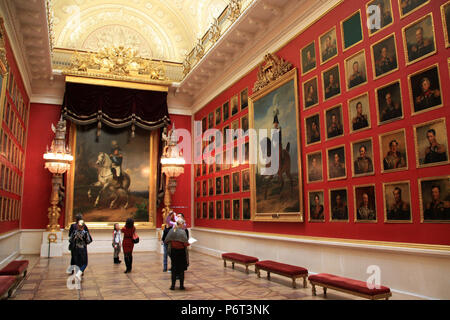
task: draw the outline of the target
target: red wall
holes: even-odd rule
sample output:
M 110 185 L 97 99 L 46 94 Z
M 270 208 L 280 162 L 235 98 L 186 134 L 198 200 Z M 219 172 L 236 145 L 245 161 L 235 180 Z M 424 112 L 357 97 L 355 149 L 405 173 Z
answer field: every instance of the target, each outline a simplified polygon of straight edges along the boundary
M 275 223 L 206 219 L 196 219 L 195 226 L 205 227 L 271 233 L 338 238 L 450 245 L 450 225 L 443 223 L 420 223 L 418 179 L 423 177 L 444 176 L 450 174 L 450 165 L 445 165 L 417 169 L 414 140 L 413 125 L 444 117 L 447 125 L 447 140 L 450 141 L 450 114 L 449 110 L 450 96 L 446 90 L 450 85 L 447 60 L 450 49 L 445 47 L 440 7 L 446 1 L 442 0 L 433 0 L 417 11 L 400 19 L 398 1 L 392 0 L 394 23 L 370 38 L 366 27 L 366 0 L 347 0 L 319 20 L 277 52 L 277 55 L 290 62 L 298 69 L 299 119 L 301 134 L 302 171 L 306 173 L 306 153 L 322 150 L 324 182 L 308 184 L 303 174 L 303 206 L 305 213 L 303 223 Z M 444 106 L 415 116 L 411 115 L 411 106 L 408 84 L 408 75 L 436 63 L 439 64 L 441 84 Z M 402 32 L 402 28 L 431 12 L 433 16 L 437 53 L 406 67 Z M 386 182 L 402 181 L 409 180 L 411 192 L 412 223 L 384 223 L 382 185 Z M 379 151 L 379 134 L 400 128 L 406 128 L 407 153 L 409 170 L 382 174 Z M 375 89 L 400 78 L 404 119 L 379 126 L 377 122 L 375 95 Z M 395 32 L 399 69 L 391 74 L 373 81 L 372 62 L 370 45 Z M 376 184 L 377 223 L 354 223 L 354 202 L 353 185 Z M 351 142 L 369 137 L 373 139 L 375 175 L 351 179 Z M 350 134 L 348 121 L 347 100 L 369 91 L 371 120 L 371 129 L 357 133 Z M 344 60 L 363 49 L 365 49 L 367 68 L 368 83 L 349 92 L 346 88 Z M 195 120 L 199 121 L 248 86 L 250 96 L 257 77 L 256 68 L 211 101 L 194 116 Z M 357 9 L 361 9 L 364 41 L 344 52 L 342 46 L 341 21 L 353 14 Z M 327 148 L 345 144 L 346 156 L 347 180 L 327 181 L 326 154 Z M 348 187 L 348 198 L 349 222 L 330 222 L 328 189 Z M 343 103 L 344 136 L 326 142 L 324 109 Z M 338 62 L 341 75 L 341 95 L 323 103 L 322 83 L 321 72 L 333 66 Z M 320 65 L 318 46 L 319 36 L 331 29 L 334 25 L 337 29 L 338 56 Z M 309 190 L 323 190 L 325 196 L 324 203 L 325 223 L 308 223 L 307 200 Z M 305 137 L 304 118 L 318 112 L 321 114 L 321 131 L 322 143 L 306 147 L 304 145 Z M 319 83 L 319 105 L 303 111 L 302 83 L 318 75 Z M 300 49 L 311 43 L 314 39 L 316 44 L 317 68 L 304 77 L 300 76 Z M 196 198 L 196 203 L 214 200 L 250 198 L 250 193 L 235 194 Z M 220 129 L 249 112 L 248 108 L 216 127 Z M 245 165 L 225 171 L 220 171 L 219 176 L 249 168 Z M 196 182 L 218 175 L 214 174 L 195 178 Z

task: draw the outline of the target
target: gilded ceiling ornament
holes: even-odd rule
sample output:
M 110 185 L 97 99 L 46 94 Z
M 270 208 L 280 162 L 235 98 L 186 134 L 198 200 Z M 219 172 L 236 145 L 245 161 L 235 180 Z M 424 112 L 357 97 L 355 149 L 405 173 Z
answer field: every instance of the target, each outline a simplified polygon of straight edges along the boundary
M 5 32 L 3 20 L 4 19 L 0 18 L 0 71 L 3 77 L 8 71 L 9 67 L 8 62 L 6 57 L 5 40 L 6 30 Z
M 241 0 L 231 0 L 228 6 L 229 16 L 228 14 L 228 19 L 233 22 L 240 16 L 241 12 Z
M 54 22 L 54 14 L 52 0 L 46 0 L 46 5 L 47 17 L 48 29 L 48 33 L 50 48 L 50 52 L 52 52 L 54 47 L 55 36 L 54 27 L 53 28 Z
M 194 54 L 197 59 L 200 60 L 203 56 L 205 52 L 204 53 L 204 48 L 202 44 L 202 39 L 198 39 L 198 41 L 195 47 L 194 48 Z
M 187 56 L 183 62 L 183 77 L 184 77 L 190 72 L 191 68 L 191 64 L 189 63 L 189 59 Z
M 211 26 L 209 30 L 210 40 L 214 43 L 219 39 L 221 34 L 220 29 L 219 22 L 217 18 L 214 18 L 214 21 Z
M 271 83 L 275 81 L 286 73 L 290 71 L 293 67 L 291 63 L 287 62 L 283 59 L 278 57 L 275 55 L 269 53 L 265 55 L 263 63 L 259 67 L 257 78 L 257 80 L 254 85 L 253 92 L 256 92 L 262 89 Z

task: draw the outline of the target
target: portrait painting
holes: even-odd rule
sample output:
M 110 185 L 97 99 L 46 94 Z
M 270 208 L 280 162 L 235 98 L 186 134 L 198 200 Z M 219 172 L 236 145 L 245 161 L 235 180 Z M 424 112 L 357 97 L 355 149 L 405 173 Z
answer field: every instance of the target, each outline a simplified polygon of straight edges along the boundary
M 379 135 L 380 147 L 380 153 L 382 168 L 381 172 L 390 172 L 404 170 L 408 170 L 407 149 L 405 131 L 405 129 L 400 129 L 390 132 L 384 133 Z
M 242 145 L 241 146 L 241 155 L 240 164 L 248 164 L 249 162 L 249 153 L 250 149 L 249 146 L 249 142 L 247 142 Z
M 350 127 L 350 132 L 356 132 L 371 128 L 370 107 L 369 96 L 367 92 L 361 95 L 348 101 L 348 111 Z
M 231 203 L 230 205 L 231 201 L 229 200 L 224 200 L 224 219 L 231 219 Z
M 209 201 L 208 208 L 208 219 L 214 219 L 214 201 Z
M 338 221 L 342 221 L 346 222 L 349 221 L 348 203 L 347 188 L 341 189 L 329 189 L 329 198 L 330 204 L 329 208 L 330 212 L 330 222 Z
M 321 141 L 320 124 L 320 115 L 321 114 L 317 113 L 315 114 L 305 118 L 306 138 L 306 146 L 318 143 Z
M 207 119 L 205 116 L 202 120 L 202 133 L 206 133 L 204 132 L 208 129 L 207 124 Z
M 449 38 L 450 34 L 450 2 L 447 2 L 441 6 L 441 14 L 443 26 L 444 33 L 445 43 L 446 48 L 450 47 L 450 42 Z
M 215 124 L 216 126 L 220 124 L 221 123 L 222 115 L 222 108 L 220 107 L 216 109 L 215 114 Z
M 349 17 L 341 22 L 341 26 L 343 43 L 343 47 L 344 51 L 358 44 L 363 41 L 363 35 L 361 19 L 361 12 L 362 11 L 358 10 Z
M 324 192 L 321 190 L 317 191 L 310 191 L 308 192 L 309 210 L 309 222 L 325 222 L 324 203 Z
M 307 182 L 310 183 L 323 181 L 322 151 L 318 151 L 313 153 L 307 154 Z
M 222 109 L 223 107 L 223 121 L 225 121 L 229 119 L 230 112 L 229 107 L 229 103 L 228 101 L 224 103 Z
M 251 219 L 250 202 L 250 198 L 243 198 L 242 201 L 242 206 L 243 220 L 249 220 Z
M 448 164 L 449 160 L 447 133 L 446 121 L 445 118 L 441 118 L 420 124 L 414 126 L 415 147 L 416 153 L 416 164 L 418 168 L 424 167 Z
M 368 175 L 373 175 L 375 171 L 374 170 L 374 166 L 373 155 L 374 155 L 372 143 L 372 138 L 366 139 L 352 142 L 352 155 L 353 173 L 353 177 L 363 176 Z
M 233 116 L 238 113 L 239 109 L 238 101 L 238 97 L 239 96 L 235 95 L 231 98 L 230 102 L 231 106 L 231 116 Z
M 235 146 L 233 149 L 233 156 L 232 167 L 236 167 L 240 165 L 242 162 L 242 154 L 238 152 L 241 148 L 242 150 L 241 146 Z
M 194 167 L 196 167 L 196 177 L 200 177 L 201 175 L 201 168 L 200 164 L 198 164 Z
M 196 218 L 199 219 L 201 218 L 201 204 L 202 203 L 198 202 L 196 204 Z
M 403 112 L 402 99 L 401 94 L 400 81 L 396 81 L 383 87 L 375 89 L 376 90 L 378 121 L 379 125 L 391 122 L 397 120 L 402 119 L 404 115 Z
M 250 191 L 250 170 L 248 169 L 246 169 L 241 172 L 242 178 L 242 190 L 243 192 Z
M 240 134 L 238 130 L 239 130 L 239 119 L 235 119 L 237 120 L 232 121 L 231 126 L 232 131 L 233 129 L 233 133 L 232 135 L 233 141 L 238 140 L 236 139 L 240 138 Z
M 322 73 L 323 84 L 324 100 L 327 100 L 336 96 L 340 95 L 341 91 L 340 78 L 339 66 L 338 64 L 327 70 Z
M 251 216 L 258 221 L 303 221 L 302 199 L 300 172 L 301 165 L 300 160 L 299 119 L 297 88 L 297 77 L 295 68 L 274 84 L 267 87 L 250 97 L 250 118 L 255 130 L 266 130 L 266 137 L 259 135 L 258 146 L 252 145 L 253 141 L 250 139 L 250 150 L 261 149 L 265 164 L 259 156 L 256 164 L 251 166 L 251 179 L 255 179 L 251 184 L 257 186 L 252 190 L 252 204 L 251 208 L 256 213 Z M 278 167 L 275 162 L 273 169 L 271 160 L 275 151 L 278 156 Z M 278 145 L 273 152 L 272 144 Z M 272 179 L 277 175 L 279 179 Z
M 435 177 L 419 179 L 419 194 L 421 214 L 421 222 L 448 223 L 450 222 L 450 176 L 442 176 L 440 177 Z
M 308 45 L 301 49 L 301 57 L 302 75 L 303 75 L 315 69 L 316 67 L 316 59 L 315 44 L 315 40 Z
M 209 195 L 209 196 L 213 196 L 214 194 L 214 178 L 210 178 L 211 179 L 208 179 Z M 211 167 L 213 166 L 211 165 L 210 165 Z
M 232 173 L 232 192 L 235 193 L 240 192 L 240 172 L 236 172 Z
M 427 4 L 431 0 L 398 0 L 400 10 L 400 14 L 402 18 L 414 12 L 422 7 Z
M 200 181 L 197 181 L 196 184 L 196 197 L 200 197 L 201 195 L 201 185 Z
M 152 187 L 150 183 L 150 171 L 157 169 L 151 167 L 150 158 L 150 152 L 158 152 L 150 149 L 150 132 L 136 126 L 134 139 L 132 138 L 128 129 L 114 129 L 107 126 L 102 127 L 101 135 L 97 138 L 97 124 L 85 126 L 72 126 L 73 133 L 72 146 L 74 157 L 73 170 L 68 178 L 69 183 L 68 187 L 69 195 L 66 200 L 67 217 L 73 218 L 76 214 L 81 213 L 85 222 L 125 222 L 129 217 L 140 223 L 150 222 L 150 215 L 149 198 Z
M 373 28 L 369 28 L 369 35 L 371 36 L 382 30 L 393 23 L 393 16 L 392 9 L 391 0 L 375 0 L 369 1 L 366 5 L 367 19 L 369 20 L 374 11 L 367 10 L 372 6 L 376 6 L 379 10 L 380 16 L 379 26 L 374 26 Z
M 303 103 L 304 109 L 307 109 L 315 106 L 318 105 L 319 101 L 318 90 L 318 83 L 317 76 L 303 83 Z
M 232 210 L 233 212 L 233 220 L 240 220 L 240 199 L 236 199 L 232 201 L 233 206 Z
M 367 185 L 363 186 L 354 186 L 354 198 L 355 222 L 377 222 L 376 198 L 375 189 L 375 185 Z
M 338 52 L 337 44 L 336 27 L 333 27 L 333 28 L 322 35 L 320 37 L 319 42 L 321 61 L 322 64 L 337 56 Z
M 424 17 L 403 28 L 403 36 L 404 46 L 406 49 L 405 56 L 406 54 L 406 64 L 408 65 L 416 62 L 436 53 L 436 48 L 434 30 L 433 18 L 431 13 Z
M 412 113 L 415 114 L 431 110 L 443 106 L 443 101 L 439 75 L 439 66 L 436 64 L 409 76 L 409 86 L 412 103 Z
M 222 201 L 216 201 L 216 219 L 222 219 L 222 212 L 223 210 L 222 205 Z
M 247 114 L 241 118 L 241 124 L 242 130 L 243 130 L 245 135 L 248 135 L 247 130 L 248 132 L 249 127 L 249 123 L 248 114 Z
M 208 174 L 210 174 L 214 173 L 214 168 L 215 166 L 213 162 L 211 162 L 208 166 Z M 212 156 L 211 157 L 212 159 Z
M 222 154 L 216 154 L 215 157 L 215 172 L 220 172 L 222 163 Z
M 202 164 L 202 175 L 206 175 L 207 171 L 207 165 L 204 161 Z
M 248 106 L 248 88 L 246 88 L 240 92 L 240 94 L 241 110 L 242 110 L 246 109 Z
M 326 129 L 327 135 L 327 139 L 330 139 L 338 137 L 343 136 L 344 133 L 343 120 L 342 105 L 338 105 L 333 107 L 326 110 L 325 111 Z
M 221 177 L 217 177 L 215 178 L 216 182 L 216 193 L 214 194 L 218 195 L 221 195 L 222 193 L 222 179 Z
M 412 222 L 411 206 L 411 202 L 410 185 L 409 181 L 400 181 L 402 182 L 383 183 L 384 208 L 384 212 L 385 222 Z
M 214 128 L 214 114 L 212 111 L 210 114 L 209 112 L 208 119 L 208 129 L 210 129 Z
M 372 56 L 374 76 L 376 80 L 381 77 L 389 74 L 397 70 L 398 70 L 398 65 L 396 44 L 395 33 L 394 33 L 375 43 L 371 46 L 371 50 Z
M 223 144 L 225 145 L 229 142 L 228 139 L 228 131 L 230 130 L 230 126 L 228 125 L 226 125 L 223 129 L 223 135 L 222 133 L 223 140 Z
M 368 82 L 367 77 L 366 61 L 365 52 L 366 51 L 362 50 L 351 57 L 345 60 L 345 68 L 347 85 L 347 89 L 352 89 L 360 86 Z
M 203 202 L 202 205 L 202 218 L 205 219 L 208 217 L 208 213 L 207 211 L 208 207 L 207 206 L 207 202 Z
M 203 180 L 202 183 L 202 194 L 204 197 L 207 196 L 207 180 Z
M 347 176 L 346 170 L 345 147 L 344 145 L 333 148 L 327 149 L 327 154 L 328 180 L 332 180 L 345 179 Z
M 230 193 L 230 175 L 225 175 L 223 178 L 223 184 L 224 194 L 226 194 Z

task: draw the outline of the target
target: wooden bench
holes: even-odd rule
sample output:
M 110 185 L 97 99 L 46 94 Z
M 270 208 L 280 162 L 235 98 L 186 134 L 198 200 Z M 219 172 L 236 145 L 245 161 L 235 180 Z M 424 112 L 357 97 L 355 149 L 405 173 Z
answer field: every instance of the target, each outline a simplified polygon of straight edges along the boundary
M 14 276 L 19 280 L 23 279 L 26 275 L 29 262 L 28 260 L 16 260 L 11 262 L 6 266 L 2 269 L 0 271 L 0 276 Z
M 14 276 L 0 276 L 0 300 L 8 299 L 11 296 L 16 283 L 16 277 Z
M 296 288 L 296 278 L 303 278 L 303 285 L 306 289 L 307 285 L 306 279 L 308 276 L 308 270 L 304 268 L 296 266 L 281 263 L 269 260 L 257 262 L 255 266 L 258 277 L 260 277 L 260 270 L 265 270 L 267 273 L 267 279 L 270 280 L 270 272 L 280 275 L 288 277 L 292 279 L 292 284 L 293 288 Z
M 255 264 L 259 259 L 255 257 L 249 256 L 244 255 L 236 253 L 225 253 L 221 255 L 224 262 L 224 267 L 226 267 L 226 261 L 230 261 L 232 263 L 232 267 L 234 270 L 234 264 L 236 263 L 245 265 L 247 275 L 249 272 L 248 267 Z
M 366 282 L 324 273 L 320 273 L 322 274 L 312 275 L 308 278 L 312 286 L 312 294 L 316 297 L 316 290 L 315 286 L 319 286 L 323 287 L 324 293 L 324 297 L 326 297 L 327 288 L 358 296 L 372 300 L 383 299 L 388 300 L 392 295 L 390 288 L 383 286 L 379 286 L 379 288 L 369 288 Z

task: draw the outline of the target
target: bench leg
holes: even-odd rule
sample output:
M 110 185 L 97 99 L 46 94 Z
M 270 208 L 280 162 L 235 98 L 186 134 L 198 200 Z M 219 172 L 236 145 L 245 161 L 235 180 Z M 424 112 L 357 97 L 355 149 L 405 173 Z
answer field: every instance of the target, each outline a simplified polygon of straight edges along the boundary
M 261 276 L 260 273 L 260 269 L 256 267 L 255 266 L 255 271 L 257 274 L 258 278 L 262 277 Z
M 267 279 L 270 280 L 270 273 L 268 270 L 267 275 Z
M 246 265 L 246 273 L 249 274 L 248 265 Z
M 223 263 L 224 261 L 224 267 L 226 267 L 226 260 L 224 258 Z
M 316 289 L 315 284 L 311 284 L 312 286 L 312 295 L 315 296 L 316 296 Z
M 296 286 L 296 279 L 294 276 L 292 279 L 292 286 L 295 290 Z
M 233 261 L 232 263 L 232 269 L 234 269 L 234 265 L 235 265 Z
M 323 287 L 324 295 L 325 298 L 327 293 L 327 288 L 325 287 Z

